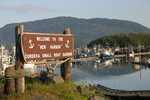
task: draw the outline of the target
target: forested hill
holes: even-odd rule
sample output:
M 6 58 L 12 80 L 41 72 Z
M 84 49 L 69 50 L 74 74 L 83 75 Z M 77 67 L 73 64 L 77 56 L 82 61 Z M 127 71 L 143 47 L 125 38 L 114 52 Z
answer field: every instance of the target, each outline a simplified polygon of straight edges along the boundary
M 104 36 L 95 40 L 90 42 L 87 46 L 89 47 L 93 47 L 95 45 L 102 45 L 104 46 L 109 45 L 111 47 L 117 47 L 115 46 L 123 47 L 128 46 L 139 47 L 137 46 L 142 45 L 146 47 L 150 46 L 150 34 L 140 33 L 133 33 L 127 34 L 123 33 L 125 34 L 120 34 L 110 35 Z
M 71 17 L 57 17 L 55 18 L 44 19 L 40 20 L 27 22 L 19 23 L 14 23 L 3 26 L 5 27 L 0 28 L 0 43 L 5 43 L 9 42 L 10 43 L 14 43 L 15 41 L 15 27 L 18 25 L 23 24 L 25 28 L 25 32 L 40 33 L 49 33 L 58 34 L 62 34 L 63 32 L 66 28 L 70 28 L 71 30 L 71 34 L 73 34 L 75 39 L 75 47 L 83 46 L 90 42 L 91 41 L 106 35 L 110 35 L 124 33 L 150 33 L 150 29 L 140 24 L 134 22 L 122 20 L 109 19 L 103 18 L 82 19 Z

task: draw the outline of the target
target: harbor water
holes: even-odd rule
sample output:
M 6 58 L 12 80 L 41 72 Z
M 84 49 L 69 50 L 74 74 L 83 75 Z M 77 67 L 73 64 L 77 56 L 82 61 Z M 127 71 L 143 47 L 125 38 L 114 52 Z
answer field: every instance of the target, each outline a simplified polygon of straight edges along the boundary
M 81 64 L 73 64 L 72 67 L 72 80 L 73 80 L 75 84 L 80 85 L 99 84 L 100 84 L 109 88 L 123 90 L 150 90 L 150 70 L 147 66 L 135 64 L 132 64 L 133 58 L 130 58 L 128 59 L 124 57 L 124 58 L 113 59 L 101 61 L 102 60 L 93 60 L 81 62 Z M 46 70 L 46 67 L 42 66 L 43 67 L 38 66 L 40 67 L 36 67 L 34 70 L 39 73 L 42 70 Z M 59 74 L 60 76 L 60 67 L 58 66 L 55 70 L 55 74 Z
M 150 90 L 150 69 L 146 66 L 142 65 L 138 65 L 132 64 L 132 58 L 127 60 L 126 58 L 120 58 L 119 62 L 118 60 L 111 59 L 113 60 L 108 60 L 101 62 L 95 60 L 92 61 L 82 62 L 82 65 L 74 65 L 72 69 L 72 78 L 75 83 L 79 85 L 100 84 L 107 87 L 114 89 L 125 90 Z M 56 72 L 59 74 L 60 69 L 58 67 Z

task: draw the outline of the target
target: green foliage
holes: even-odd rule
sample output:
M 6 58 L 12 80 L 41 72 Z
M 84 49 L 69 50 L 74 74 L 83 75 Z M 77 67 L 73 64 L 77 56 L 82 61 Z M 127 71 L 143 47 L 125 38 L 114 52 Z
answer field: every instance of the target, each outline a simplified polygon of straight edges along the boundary
M 67 100 L 76 100 L 76 96 L 75 98 L 73 91 L 70 89 L 69 89 L 63 93 L 61 93 L 59 94 L 60 98 L 63 98 Z
M 83 93 L 81 93 L 75 88 L 77 87 L 74 83 L 70 81 L 59 84 L 45 84 L 39 81 L 40 80 L 35 80 L 31 81 L 32 80 L 28 81 L 27 81 L 25 85 L 25 90 L 26 90 L 24 94 L 22 96 L 21 94 L 7 95 L 3 98 L 1 99 L 4 100 L 16 100 L 14 99 L 19 100 L 88 100 L 90 94 L 91 95 L 95 94 L 95 89 L 88 86 L 80 86 L 87 92 Z M 101 94 L 97 94 L 97 95 L 102 96 L 103 94 L 99 93 Z
M 90 42 L 88 45 L 88 47 L 91 47 L 95 44 L 100 44 L 104 46 L 107 44 L 109 44 L 110 47 L 114 47 L 119 46 L 121 47 L 130 46 L 130 45 L 134 47 L 138 47 L 138 45 L 149 46 L 150 40 L 150 34 L 146 34 L 142 33 L 136 34 L 134 33 L 126 34 L 125 33 L 123 34 L 110 35 L 104 36 L 102 37 Z
M 56 96 L 55 99 L 51 98 L 51 100 L 55 100 L 56 98 L 60 100 L 76 100 L 76 98 L 86 98 L 79 94 L 74 94 L 76 85 L 75 84 L 71 82 L 67 82 L 60 84 L 44 84 L 39 81 L 35 81 L 31 83 L 27 83 L 26 85 L 26 89 L 29 94 L 30 90 L 32 93 L 33 91 L 35 96 L 40 94 L 41 95 L 45 95 L 49 96 L 53 95 L 53 96 L 55 95 Z M 29 97 L 32 98 L 33 98 L 31 94 Z M 48 98 L 47 96 L 46 98 Z
M 0 75 L 0 85 L 4 85 L 5 83 L 5 78 L 4 77 Z

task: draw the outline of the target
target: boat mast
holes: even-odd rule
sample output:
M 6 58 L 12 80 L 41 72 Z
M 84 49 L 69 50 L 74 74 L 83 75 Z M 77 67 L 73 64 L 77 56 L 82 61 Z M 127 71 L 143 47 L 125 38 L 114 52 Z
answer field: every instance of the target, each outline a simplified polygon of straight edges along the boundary
M 1 45 L 1 55 L 2 67 L 3 65 L 3 45 Z

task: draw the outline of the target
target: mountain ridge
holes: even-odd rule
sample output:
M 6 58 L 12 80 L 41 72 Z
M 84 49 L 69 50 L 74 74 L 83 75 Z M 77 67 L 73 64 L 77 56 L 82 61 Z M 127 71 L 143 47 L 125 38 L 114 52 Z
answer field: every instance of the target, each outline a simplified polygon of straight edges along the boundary
M 26 22 L 18 23 L 14 23 L 8 24 L 1 28 L 0 29 L 0 43 L 8 42 L 9 43 L 14 43 L 15 41 L 15 27 L 18 25 L 24 25 L 24 30 L 25 32 L 38 33 L 49 33 L 58 34 L 62 34 L 63 32 L 66 28 L 70 28 L 71 30 L 71 34 L 73 34 L 75 39 L 75 47 L 78 47 L 83 46 L 90 42 L 91 41 L 106 35 L 118 34 L 123 33 L 150 33 L 150 29 L 138 23 L 130 21 L 124 20 L 113 19 L 101 18 L 92 18 L 88 19 L 71 17 L 57 17 L 53 18 L 43 19 L 39 20 Z

